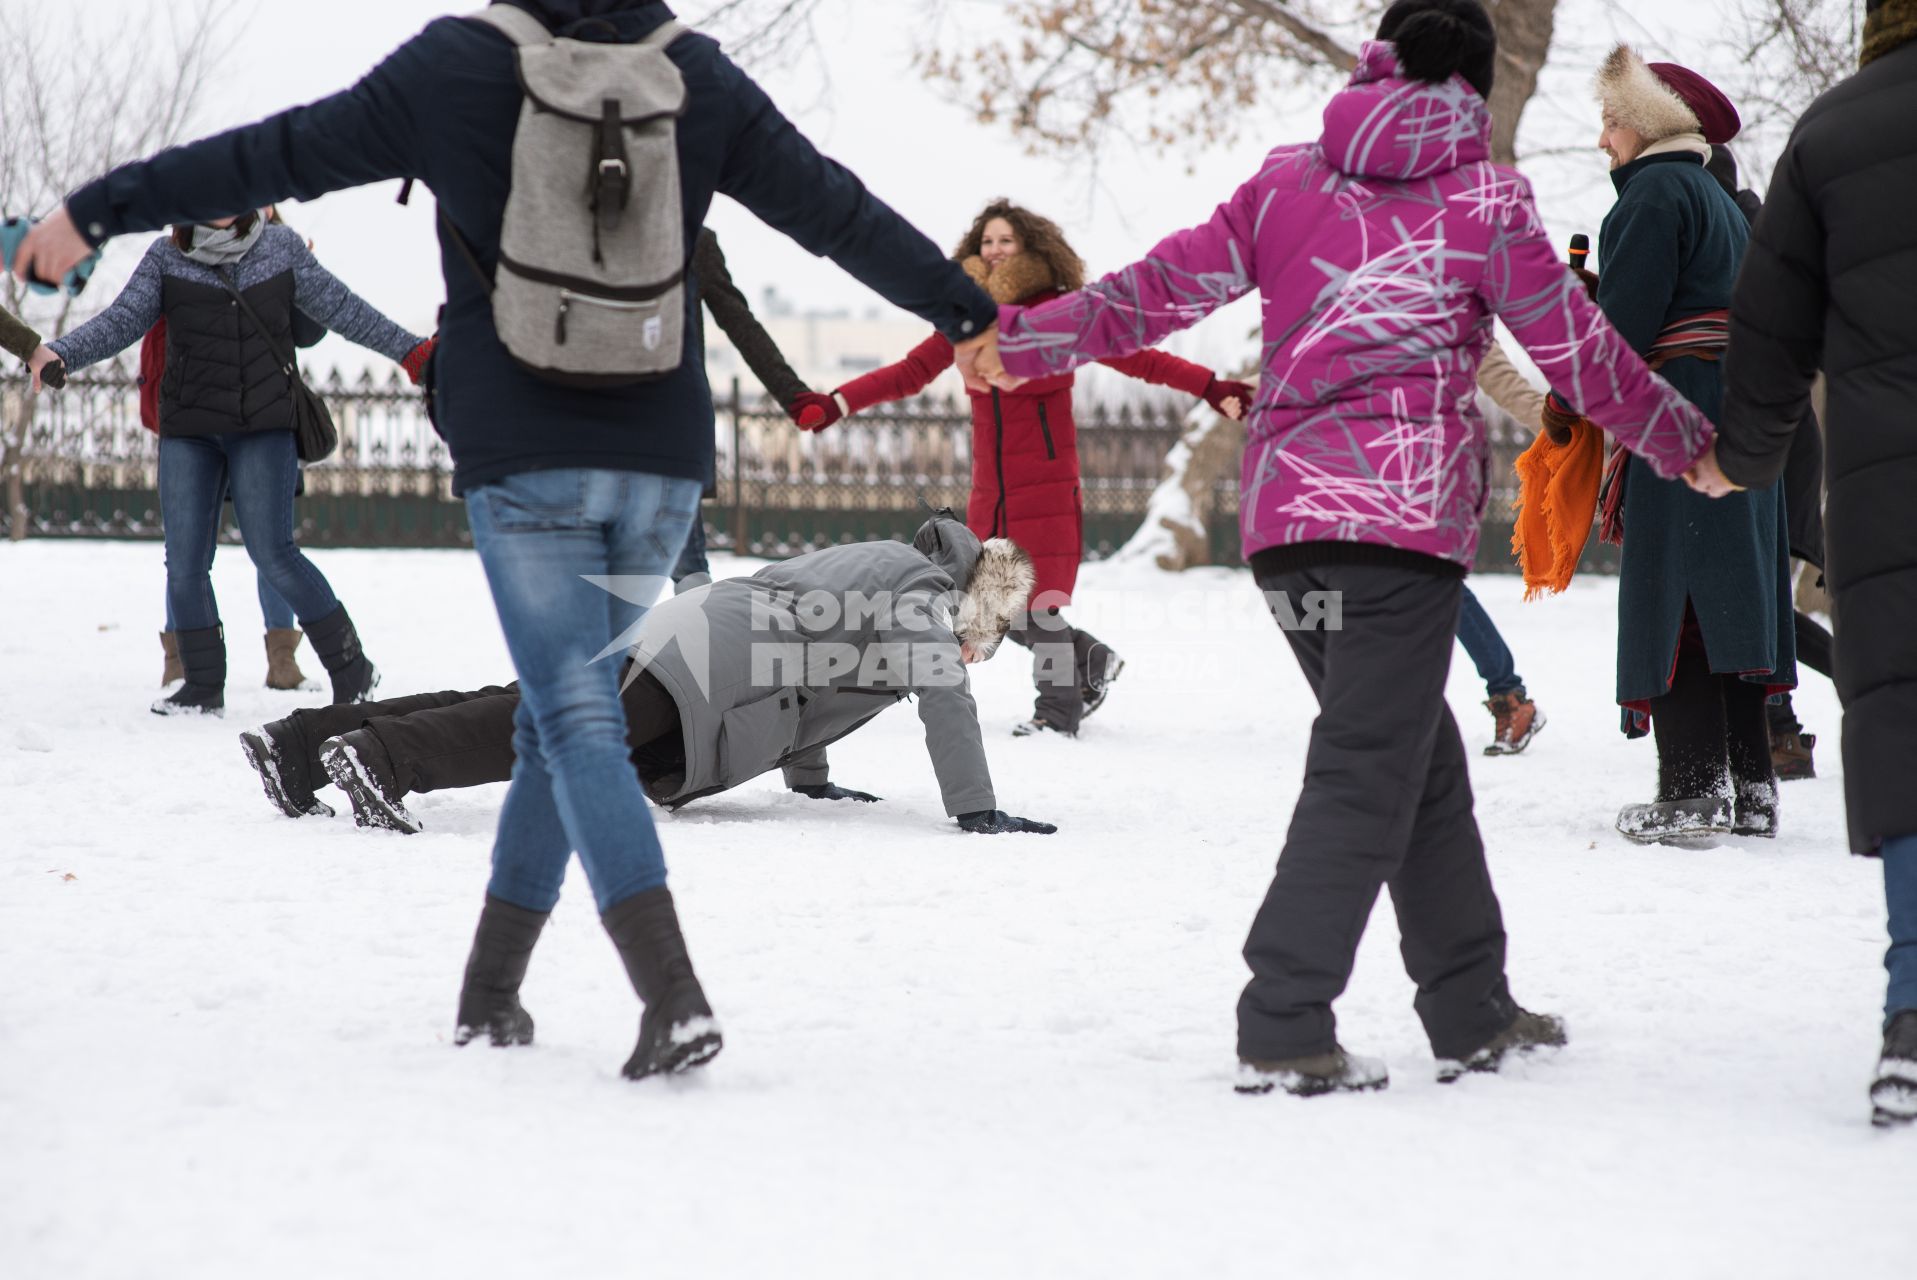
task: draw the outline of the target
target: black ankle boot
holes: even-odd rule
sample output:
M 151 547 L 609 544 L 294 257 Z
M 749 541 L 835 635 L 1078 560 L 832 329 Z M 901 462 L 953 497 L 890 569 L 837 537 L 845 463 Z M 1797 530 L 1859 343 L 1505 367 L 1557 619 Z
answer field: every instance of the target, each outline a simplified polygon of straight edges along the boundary
M 224 708 L 223 690 L 227 672 L 226 653 L 222 628 L 217 625 L 213 627 L 175 633 L 184 679 L 182 686 L 169 696 L 153 703 L 150 710 L 159 715 L 206 715 L 223 716 Z
M 549 914 L 519 907 L 488 894 L 477 927 L 460 994 L 455 1043 L 463 1046 L 484 1031 L 496 1047 L 532 1044 L 534 1037 L 534 1021 L 517 996 L 532 954 Z
M 334 705 L 364 701 L 378 682 L 378 671 L 363 653 L 357 632 L 343 605 L 324 618 L 306 625 L 306 636 L 331 678 Z
M 670 890 L 664 886 L 626 898 L 602 915 L 602 923 L 610 935 L 644 1006 L 636 1048 L 622 1071 L 628 1079 L 638 1079 L 655 1074 L 683 1072 L 709 1061 L 722 1047 L 721 1032 L 690 963 Z
M 245 756 L 260 778 L 267 797 L 286 817 L 333 816 L 333 809 L 315 797 L 315 787 L 324 783 L 324 775 L 312 771 L 304 738 L 293 716 L 241 733 L 240 740 Z

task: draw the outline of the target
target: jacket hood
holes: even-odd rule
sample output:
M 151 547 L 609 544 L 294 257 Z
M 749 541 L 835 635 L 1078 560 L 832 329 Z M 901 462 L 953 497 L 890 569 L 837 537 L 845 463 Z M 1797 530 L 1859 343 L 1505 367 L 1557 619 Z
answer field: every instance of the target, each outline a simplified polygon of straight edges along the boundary
M 915 534 L 913 546 L 949 574 L 963 592 L 952 627 L 958 640 L 971 642 L 981 660 L 991 657 L 1013 623 L 1025 613 L 1036 582 L 1036 570 L 1029 554 L 1006 538 L 992 538 L 982 543 L 965 525 L 952 517 L 941 515 L 928 520 Z
M 1357 65 L 1346 88 L 1333 96 L 1324 113 L 1324 129 L 1319 145 L 1327 162 L 1346 175 L 1402 181 L 1426 178 L 1489 158 L 1490 116 L 1483 100 L 1460 75 L 1438 85 L 1406 79 L 1401 75 L 1393 44 L 1373 40 L 1362 45 Z

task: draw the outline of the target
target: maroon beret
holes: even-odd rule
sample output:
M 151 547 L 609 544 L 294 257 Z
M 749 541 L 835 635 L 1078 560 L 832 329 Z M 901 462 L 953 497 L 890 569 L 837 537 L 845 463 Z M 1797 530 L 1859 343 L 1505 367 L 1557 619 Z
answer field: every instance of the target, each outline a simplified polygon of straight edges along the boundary
M 1741 119 L 1734 105 L 1719 89 L 1702 76 L 1680 65 L 1660 62 L 1648 64 L 1650 71 L 1683 100 L 1700 122 L 1702 135 L 1709 144 L 1722 145 L 1732 140 L 1741 130 Z

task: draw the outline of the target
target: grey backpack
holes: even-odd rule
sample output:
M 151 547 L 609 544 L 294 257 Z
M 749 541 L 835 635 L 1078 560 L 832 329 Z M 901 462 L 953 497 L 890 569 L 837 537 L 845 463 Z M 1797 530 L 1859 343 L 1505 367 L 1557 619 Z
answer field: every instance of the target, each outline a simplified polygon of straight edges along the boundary
M 684 339 L 686 246 L 675 123 L 688 101 L 683 79 L 664 48 L 688 29 L 672 20 L 638 43 L 610 44 L 556 38 L 528 11 L 495 3 L 475 16 L 500 30 L 517 45 L 518 74 L 525 96 L 513 142 L 510 192 L 502 221 L 498 267 L 491 284 L 495 328 L 508 353 L 527 370 L 553 382 L 590 386 L 618 385 L 664 376 L 680 367 Z

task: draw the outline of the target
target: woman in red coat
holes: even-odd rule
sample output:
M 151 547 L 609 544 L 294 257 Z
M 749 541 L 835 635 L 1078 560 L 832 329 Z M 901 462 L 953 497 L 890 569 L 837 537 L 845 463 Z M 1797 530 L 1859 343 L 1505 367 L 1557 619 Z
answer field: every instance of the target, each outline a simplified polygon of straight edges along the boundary
M 966 523 L 980 538 L 1008 537 L 1030 553 L 1038 573 L 1029 615 L 1015 622 L 1008 635 L 1035 652 L 1034 679 L 1039 691 L 1034 716 L 1013 729 L 1018 737 L 1049 730 L 1073 737 L 1082 718 L 1100 705 L 1124 663 L 1110 647 L 1065 621 L 1059 610 L 1070 603 L 1083 546 L 1083 508 L 1072 404 L 1072 373 L 1023 382 L 1015 391 L 971 391 L 973 476 Z M 1000 303 L 1032 303 L 1083 287 L 1085 266 L 1052 221 L 999 198 L 980 213 L 952 256 Z M 935 333 L 900 361 L 857 378 L 832 393 L 799 396 L 790 407 L 795 422 L 816 431 L 871 406 L 916 395 L 954 362 L 952 343 Z M 1239 418 L 1252 397 L 1250 385 L 1217 379 L 1209 370 L 1166 353 L 1150 350 L 1100 362 L 1131 376 L 1201 397 L 1221 413 Z

